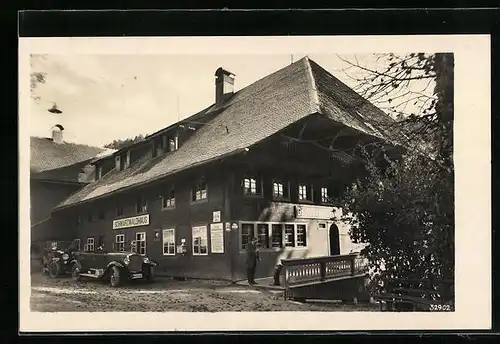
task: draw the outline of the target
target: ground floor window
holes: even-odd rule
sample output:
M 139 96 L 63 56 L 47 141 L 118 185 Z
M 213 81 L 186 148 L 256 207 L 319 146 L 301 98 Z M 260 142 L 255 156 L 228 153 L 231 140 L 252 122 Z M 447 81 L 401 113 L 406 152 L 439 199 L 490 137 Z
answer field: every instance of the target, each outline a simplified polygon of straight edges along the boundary
M 255 222 L 253 223 L 242 223 L 241 226 L 240 238 L 241 242 L 241 249 L 245 249 L 249 241 L 253 238 L 257 238 L 259 247 L 264 249 L 269 248 L 296 247 L 307 247 L 307 228 L 306 224 L 286 223 L 263 223 Z
M 192 228 L 193 251 L 193 255 L 207 255 L 208 253 L 208 243 L 207 226 L 197 226 Z
M 164 229 L 163 232 L 163 255 L 175 255 L 175 229 Z
M 73 242 L 75 250 L 80 251 L 80 239 L 74 239 L 74 242 Z
M 137 232 L 135 238 L 134 252 L 139 253 L 137 254 L 145 255 L 146 253 L 146 233 L 144 232 Z
M 125 250 L 125 235 L 123 234 L 119 234 L 117 235 L 115 240 L 116 244 L 116 251 L 119 252 L 124 252 Z
M 94 237 L 89 237 L 88 239 L 87 237 L 87 242 L 85 246 L 84 251 L 89 252 L 91 252 L 95 250 L 95 241 Z

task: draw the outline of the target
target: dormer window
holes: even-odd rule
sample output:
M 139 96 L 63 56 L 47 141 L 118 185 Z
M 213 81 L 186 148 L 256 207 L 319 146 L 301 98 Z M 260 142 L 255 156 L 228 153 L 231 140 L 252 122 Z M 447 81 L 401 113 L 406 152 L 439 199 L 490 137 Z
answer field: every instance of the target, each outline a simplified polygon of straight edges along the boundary
M 123 167 L 122 165 L 122 169 L 127 169 L 130 165 L 130 150 L 129 150 L 122 154 L 121 160 Z
M 98 180 L 102 178 L 102 165 L 101 167 L 100 165 L 96 167 L 96 180 Z
M 121 157 L 120 155 L 116 155 L 115 158 L 115 169 L 119 171 L 121 170 Z
M 176 136 L 170 137 L 168 139 L 168 151 L 172 152 L 178 149 L 178 135 L 174 135 Z

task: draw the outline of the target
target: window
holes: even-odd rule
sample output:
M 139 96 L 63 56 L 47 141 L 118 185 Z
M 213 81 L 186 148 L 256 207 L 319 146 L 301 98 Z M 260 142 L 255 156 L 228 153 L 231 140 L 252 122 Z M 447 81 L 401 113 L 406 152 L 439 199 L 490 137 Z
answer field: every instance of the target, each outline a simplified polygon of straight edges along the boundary
M 98 238 L 98 242 L 97 246 L 98 248 L 100 247 L 104 248 L 104 240 L 105 236 L 104 235 L 100 235 Z
M 82 220 L 80 215 L 77 215 L 76 220 L 77 227 L 78 225 L 79 227 L 82 223 Z
M 139 253 L 137 254 L 145 255 L 146 253 L 146 233 L 144 232 L 137 232 L 135 238 L 135 245 L 134 252 Z
M 87 248 L 86 251 L 89 252 L 91 252 L 95 250 L 95 241 L 93 237 L 89 237 L 88 239 L 87 237 L 87 246 L 86 244 Z
M 178 149 L 178 137 L 177 135 L 173 137 L 170 137 L 168 140 L 168 151 L 172 152 Z
M 279 249 L 285 247 L 307 247 L 307 229 L 306 224 L 282 223 L 241 223 L 241 249 L 245 249 L 248 243 L 252 238 L 256 237 L 261 248 L 264 249 L 270 248 Z
M 283 226 L 280 224 L 272 224 L 271 242 L 271 246 L 274 247 L 280 248 L 282 247 L 283 231 Z
M 273 197 L 276 198 L 288 198 L 288 188 L 285 182 L 283 181 L 274 181 L 273 184 Z
M 322 187 L 321 190 L 321 202 L 324 203 L 328 203 L 329 201 L 328 188 L 326 187 Z
M 193 250 L 193 255 L 207 255 L 208 253 L 207 230 L 207 226 L 199 226 L 195 227 L 192 227 Z
M 173 186 L 168 193 L 162 197 L 162 208 L 174 208 L 175 206 L 175 191 Z
M 307 244 L 306 239 L 307 241 L 306 234 L 306 226 L 304 225 L 299 225 L 298 223 L 296 232 L 297 234 L 296 246 L 299 247 L 303 247 L 307 246 Z
M 173 229 L 167 229 L 163 230 L 163 255 L 175 255 L 175 230 Z
M 116 155 L 115 158 L 115 169 L 117 170 L 121 170 L 121 159 L 120 155 Z
M 104 210 L 100 210 L 99 213 L 99 219 L 105 219 L 105 212 Z
M 286 224 L 285 227 L 284 235 L 285 237 L 285 247 L 294 247 L 295 245 L 294 229 L 294 225 L 292 224 Z
M 125 250 L 125 235 L 123 234 L 119 234 L 117 235 L 115 240 L 116 244 L 116 251 L 119 252 L 124 252 Z
M 88 215 L 88 221 L 90 222 L 94 222 L 96 219 L 95 214 L 94 214 L 90 212 Z
M 241 226 L 241 235 L 242 249 L 245 249 L 247 245 L 251 240 L 254 236 L 254 225 L 250 223 L 243 223 Z
M 258 224 L 257 227 L 257 235 L 258 243 L 261 248 L 269 248 L 269 228 L 268 224 Z
M 121 169 L 127 169 L 130 165 L 130 150 L 122 154 L 121 159 L 121 165 L 122 163 Z
M 116 216 L 119 217 L 124 215 L 124 212 L 123 205 L 119 204 L 117 204 L 116 209 Z
M 74 245 L 75 250 L 80 251 L 80 239 L 74 239 L 73 243 Z
M 101 179 L 102 177 L 102 168 L 101 166 L 97 166 L 96 173 L 96 179 Z
M 136 208 L 136 212 L 139 213 L 143 213 L 147 212 L 148 208 L 147 200 L 143 197 L 139 196 L 137 200 Z
M 206 181 L 203 177 L 195 186 L 193 190 L 192 201 L 198 201 L 202 200 L 207 199 L 207 185 Z
M 262 194 L 262 190 L 261 179 L 254 177 L 245 177 L 243 180 L 243 191 L 244 195 L 260 195 Z
M 326 223 L 319 223 L 318 226 L 320 229 L 326 229 Z
M 308 185 L 303 183 L 300 183 L 298 189 L 298 197 L 299 201 L 311 201 L 312 199 L 312 188 L 308 187 Z

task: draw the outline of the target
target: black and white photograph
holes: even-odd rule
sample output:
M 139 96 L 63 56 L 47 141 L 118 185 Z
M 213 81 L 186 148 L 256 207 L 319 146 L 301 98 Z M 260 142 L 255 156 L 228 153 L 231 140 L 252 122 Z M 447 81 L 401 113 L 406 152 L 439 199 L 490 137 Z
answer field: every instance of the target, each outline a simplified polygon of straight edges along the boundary
M 197 53 L 186 53 L 187 42 L 175 51 L 159 37 L 156 51 L 150 39 L 141 52 L 136 43 L 127 44 L 119 39 L 100 39 L 99 49 L 91 52 L 92 38 L 65 43 L 72 48 L 43 49 L 45 42 L 26 42 L 23 58 L 24 100 L 19 119 L 26 152 L 25 225 L 20 229 L 26 254 L 27 304 L 30 314 L 74 315 L 110 312 L 142 314 L 183 312 L 186 318 L 206 313 L 252 315 L 291 313 L 339 319 L 356 315 L 372 319 L 439 313 L 443 317 L 469 313 L 458 302 L 463 280 L 472 279 L 488 293 L 490 287 L 472 274 L 459 273 L 459 261 L 470 269 L 471 260 L 483 261 L 479 245 L 489 244 L 489 228 L 459 226 L 459 211 L 474 217 L 475 204 L 463 205 L 465 191 L 458 185 L 465 179 L 485 179 L 479 175 L 466 177 L 458 171 L 459 158 L 467 168 L 469 156 L 476 156 L 475 174 L 489 168 L 489 157 L 478 158 L 477 151 L 460 158 L 458 149 L 483 142 L 490 135 L 472 129 L 489 121 L 489 104 L 468 104 L 477 112 L 472 116 L 458 118 L 455 110 L 468 101 L 489 100 L 489 80 L 473 80 L 467 85 L 456 69 L 468 59 L 449 47 L 459 47 L 460 39 L 443 38 L 442 51 L 436 41 L 423 39 L 400 49 L 391 40 L 384 46 L 357 38 L 351 50 L 345 44 L 319 49 L 317 44 L 295 44 L 292 37 L 261 42 L 270 51 L 250 52 L 258 43 L 257 37 L 232 45 L 230 38 L 218 38 L 225 50 L 208 51 L 201 37 Z M 488 39 L 478 38 L 478 47 L 489 46 Z M 462 81 L 460 94 L 456 80 Z

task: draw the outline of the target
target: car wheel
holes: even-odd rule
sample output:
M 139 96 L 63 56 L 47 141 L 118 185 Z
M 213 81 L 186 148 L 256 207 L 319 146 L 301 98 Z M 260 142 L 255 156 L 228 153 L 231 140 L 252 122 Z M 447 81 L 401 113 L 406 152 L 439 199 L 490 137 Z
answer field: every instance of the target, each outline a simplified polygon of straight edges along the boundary
M 74 263 L 72 267 L 72 279 L 76 282 L 80 281 L 80 279 L 81 265 L 78 263 Z
M 156 273 L 155 268 L 154 266 L 150 266 L 148 276 L 147 274 L 147 279 L 146 279 L 148 283 L 153 283 L 155 281 Z
M 110 279 L 110 283 L 112 287 L 116 287 L 120 285 L 120 271 L 118 267 L 114 266 L 111 268 Z
M 49 269 L 49 274 L 51 278 L 57 278 L 60 274 L 60 264 L 57 262 L 54 261 L 50 262 L 48 269 Z

